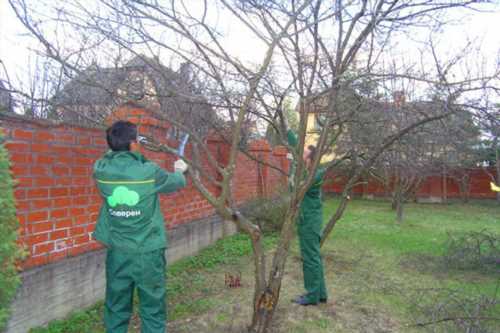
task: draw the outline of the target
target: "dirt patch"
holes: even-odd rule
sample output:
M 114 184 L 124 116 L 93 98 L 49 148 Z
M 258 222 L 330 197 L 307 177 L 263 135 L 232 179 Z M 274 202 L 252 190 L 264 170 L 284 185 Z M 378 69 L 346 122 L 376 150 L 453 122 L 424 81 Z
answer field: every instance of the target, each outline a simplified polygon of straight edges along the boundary
M 291 302 L 294 297 L 303 293 L 302 263 L 297 251 L 293 251 L 287 263 L 286 271 L 283 279 L 280 300 L 275 316 L 271 332 L 276 333 L 303 332 L 397 332 L 398 323 L 392 320 L 390 314 L 383 311 L 379 308 L 364 305 L 353 296 L 356 290 L 345 286 L 351 283 L 354 275 L 359 275 L 358 268 L 365 258 L 344 256 L 341 252 L 324 254 L 325 268 L 325 276 L 330 297 L 328 303 L 315 306 L 302 307 Z M 168 324 L 169 332 L 175 333 L 186 332 L 221 332 L 238 333 L 246 331 L 246 326 L 251 322 L 253 287 L 253 267 L 250 261 L 245 264 L 231 269 L 240 269 L 242 273 L 242 287 L 233 289 L 221 287 L 217 294 L 211 296 L 211 309 L 195 317 L 190 315 L 189 319 L 176 320 Z M 213 276 L 217 279 L 223 279 L 224 272 L 220 271 L 220 276 Z

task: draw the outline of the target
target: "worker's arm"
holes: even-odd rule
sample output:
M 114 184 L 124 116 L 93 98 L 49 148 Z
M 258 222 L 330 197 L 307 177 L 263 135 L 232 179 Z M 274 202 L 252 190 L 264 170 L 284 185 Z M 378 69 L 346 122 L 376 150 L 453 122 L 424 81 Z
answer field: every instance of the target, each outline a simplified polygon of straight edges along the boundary
M 186 186 L 186 179 L 182 171 L 178 171 L 171 173 L 166 171 L 159 167 L 156 172 L 156 179 L 155 183 L 156 183 L 157 192 L 162 193 L 171 193 L 177 190 Z

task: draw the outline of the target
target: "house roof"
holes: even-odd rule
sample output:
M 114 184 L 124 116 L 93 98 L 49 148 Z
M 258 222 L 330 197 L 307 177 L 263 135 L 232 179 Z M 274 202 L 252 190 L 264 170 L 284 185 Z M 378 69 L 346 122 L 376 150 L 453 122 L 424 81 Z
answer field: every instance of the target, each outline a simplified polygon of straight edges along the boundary
M 145 73 L 152 80 L 158 93 L 173 87 L 177 84 L 173 83 L 179 80 L 180 76 L 175 72 L 159 63 L 158 60 L 137 56 L 131 60 L 122 67 L 106 68 L 98 67 L 95 63 L 65 85 L 63 89 L 55 96 L 55 103 L 58 105 L 106 105 L 113 104 L 117 97 L 117 90 L 120 88 L 133 88 L 127 91 L 133 96 L 127 96 L 128 99 L 137 100 L 142 98 L 146 92 L 143 82 L 138 80 L 134 86 L 127 86 L 127 80 L 130 80 L 130 75 L 135 72 Z
M 170 117 L 198 130 L 204 128 L 215 118 L 215 114 L 207 102 L 206 98 L 200 94 L 194 78 L 187 73 L 187 65 L 183 65 L 178 72 L 162 65 L 159 60 L 142 56 L 136 56 L 122 67 L 108 68 L 101 68 L 95 65 L 88 68 L 75 78 L 66 84 L 60 93 L 55 96 L 54 103 L 59 106 L 64 106 L 70 109 L 74 106 L 105 106 L 109 109 L 128 101 L 141 101 L 148 97 L 152 98 L 157 101 L 162 112 L 168 113 Z M 148 78 L 153 85 L 154 91 L 145 86 L 144 76 Z

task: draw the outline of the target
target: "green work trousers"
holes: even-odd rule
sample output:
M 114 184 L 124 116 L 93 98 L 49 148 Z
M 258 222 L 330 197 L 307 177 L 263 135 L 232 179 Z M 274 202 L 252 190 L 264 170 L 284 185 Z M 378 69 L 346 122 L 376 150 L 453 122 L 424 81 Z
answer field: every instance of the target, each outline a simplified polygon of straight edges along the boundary
M 322 222 L 320 218 L 313 217 L 309 218 L 303 216 L 299 218 L 298 229 L 298 234 L 303 265 L 304 288 L 307 292 L 305 296 L 308 302 L 317 303 L 322 299 L 327 300 L 327 295 L 324 277 L 323 264 L 320 252 L 321 226 Z
M 139 299 L 139 311 L 141 322 L 141 333 L 166 333 L 166 261 L 163 249 L 142 253 L 131 253 L 123 252 L 118 249 L 108 249 L 106 261 L 106 290 L 104 320 L 107 333 L 127 333 L 128 325 L 132 314 L 134 289 L 137 288 Z

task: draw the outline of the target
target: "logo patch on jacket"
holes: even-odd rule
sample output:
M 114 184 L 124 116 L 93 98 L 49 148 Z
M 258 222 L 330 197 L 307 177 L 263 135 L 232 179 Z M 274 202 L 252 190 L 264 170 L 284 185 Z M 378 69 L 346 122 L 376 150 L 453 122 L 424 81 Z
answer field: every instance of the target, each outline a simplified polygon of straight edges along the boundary
M 130 190 L 124 186 L 117 186 L 113 191 L 111 196 L 107 197 L 107 201 L 110 207 L 115 207 L 118 205 L 125 205 L 133 207 L 138 204 L 140 197 L 138 193 L 132 190 Z

